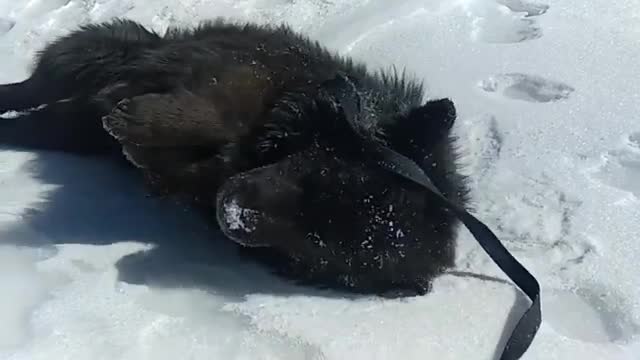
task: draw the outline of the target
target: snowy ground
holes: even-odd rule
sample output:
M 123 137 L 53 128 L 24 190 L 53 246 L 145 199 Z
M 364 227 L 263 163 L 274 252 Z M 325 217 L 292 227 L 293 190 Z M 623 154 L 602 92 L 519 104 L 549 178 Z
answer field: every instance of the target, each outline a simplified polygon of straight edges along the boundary
M 462 139 L 473 184 L 478 216 L 489 224 L 512 251 L 539 279 L 542 286 L 544 324 L 525 359 L 594 359 L 621 360 L 640 359 L 640 278 L 637 265 L 640 254 L 640 8 L 638 1 L 555 0 L 532 4 L 521 0 L 155 0 L 0 0 L 0 83 L 24 79 L 35 50 L 82 23 L 126 15 L 161 31 L 169 24 L 191 25 L 200 19 L 223 15 L 265 22 L 285 21 L 338 50 L 369 62 L 373 66 L 403 66 L 427 81 L 430 97 L 452 97 L 460 113 L 456 130 Z M 505 326 L 518 318 L 526 302 L 513 286 L 470 277 L 442 276 L 429 296 L 400 300 L 354 298 L 290 286 L 258 267 L 235 258 L 223 242 L 211 242 L 204 224 L 180 209 L 146 196 L 134 177 L 108 164 L 56 154 L 20 152 L 3 148 L 0 156 L 0 359 L 14 359 L 494 359 Z M 504 277 L 464 229 L 460 234 L 459 271 Z

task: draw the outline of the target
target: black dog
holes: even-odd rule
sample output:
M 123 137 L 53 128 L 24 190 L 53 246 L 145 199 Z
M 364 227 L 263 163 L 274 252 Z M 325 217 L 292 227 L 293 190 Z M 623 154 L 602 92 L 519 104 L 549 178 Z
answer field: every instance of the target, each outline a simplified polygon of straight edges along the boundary
M 0 145 L 88 154 L 121 153 L 142 171 L 154 192 L 183 198 L 218 222 L 225 235 L 244 246 L 285 255 L 287 272 L 298 279 L 365 292 L 411 289 L 424 294 L 432 278 L 453 264 L 458 221 L 451 213 L 433 203 L 421 188 L 365 161 L 368 153 L 362 151 L 358 138 L 374 140 L 417 162 L 449 200 L 465 208 L 468 194 L 464 177 L 458 173 L 456 150 L 450 131 L 456 117 L 453 102 L 443 99 L 423 103 L 423 85 L 396 73 L 370 74 L 363 65 L 339 56 L 287 28 L 232 23 L 216 20 L 190 30 L 171 29 L 162 37 L 131 21 L 119 20 L 110 23 L 86 26 L 50 44 L 40 54 L 31 76 L 23 82 L 0 86 L 0 114 L 9 110 L 26 111 L 22 116 L 0 121 Z M 334 94 L 338 73 L 350 78 L 355 87 L 351 94 L 361 102 L 355 113 L 347 113 Z M 346 117 L 358 118 L 356 132 L 347 125 Z

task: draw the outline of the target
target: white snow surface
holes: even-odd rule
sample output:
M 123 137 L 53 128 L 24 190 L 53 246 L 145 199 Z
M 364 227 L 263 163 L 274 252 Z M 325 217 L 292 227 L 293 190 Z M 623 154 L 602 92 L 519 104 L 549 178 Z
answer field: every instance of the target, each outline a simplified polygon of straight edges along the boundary
M 429 98 L 451 97 L 460 113 L 455 129 L 465 154 L 466 172 L 471 175 L 476 212 L 541 282 L 544 320 L 538 335 L 524 359 L 640 359 L 640 237 L 640 3 L 636 0 L 545 0 L 534 4 L 524 0 L 71 0 L 0 0 L 0 83 L 25 79 L 35 52 L 47 42 L 85 23 L 108 20 L 117 16 L 135 19 L 161 32 L 169 25 L 191 25 L 206 18 L 225 16 L 261 22 L 286 22 L 338 51 L 368 62 L 372 69 L 396 65 L 426 81 Z M 513 285 L 453 274 L 441 277 L 427 296 L 393 300 L 374 297 L 355 297 L 289 285 L 264 269 L 236 257 L 224 241 L 211 241 L 206 224 L 177 206 L 147 196 L 137 178 L 108 163 L 65 155 L 1 149 L 0 164 L 0 358 L 16 360 L 67 359 L 495 359 L 505 333 L 520 316 L 527 301 Z M 464 228 L 460 232 L 457 271 L 505 278 Z

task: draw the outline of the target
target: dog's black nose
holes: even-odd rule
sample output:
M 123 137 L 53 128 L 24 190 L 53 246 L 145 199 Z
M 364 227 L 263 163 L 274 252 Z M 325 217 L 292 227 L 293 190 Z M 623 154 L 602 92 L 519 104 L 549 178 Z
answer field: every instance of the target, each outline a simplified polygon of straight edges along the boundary
M 219 190 L 217 197 L 217 208 L 216 212 L 218 224 L 225 235 L 242 245 L 251 247 L 260 246 L 265 246 L 256 240 L 256 232 L 263 216 L 260 210 L 251 207 L 247 201 L 256 190 L 251 188 L 251 182 L 245 181 L 243 177 L 230 178 Z

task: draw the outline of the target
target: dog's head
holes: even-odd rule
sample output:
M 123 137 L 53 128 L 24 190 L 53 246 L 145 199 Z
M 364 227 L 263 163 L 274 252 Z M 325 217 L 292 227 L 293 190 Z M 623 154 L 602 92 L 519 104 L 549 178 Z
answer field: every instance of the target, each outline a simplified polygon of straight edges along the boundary
M 350 274 L 342 279 L 346 286 L 360 286 L 358 274 L 384 273 L 378 280 L 389 281 L 388 277 L 404 277 L 414 273 L 429 273 L 450 265 L 453 260 L 453 218 L 448 212 L 434 203 L 421 187 L 369 161 L 367 152 L 361 150 L 359 135 L 347 125 L 354 116 L 367 116 L 358 103 L 357 89 L 351 83 L 342 79 L 327 84 L 323 93 L 330 116 L 346 125 L 339 131 L 351 133 L 315 137 L 303 151 L 291 154 L 275 163 L 239 174 L 231 178 L 219 189 L 217 201 L 218 221 L 224 233 L 236 242 L 249 247 L 272 247 L 280 250 L 317 273 Z M 461 204 L 464 199 L 464 184 L 457 170 L 449 133 L 455 118 L 455 109 L 449 99 L 429 102 L 398 116 L 383 129 L 389 146 L 411 158 L 428 171 L 432 179 L 445 195 Z M 407 279 L 397 278 L 392 281 L 402 282 Z

